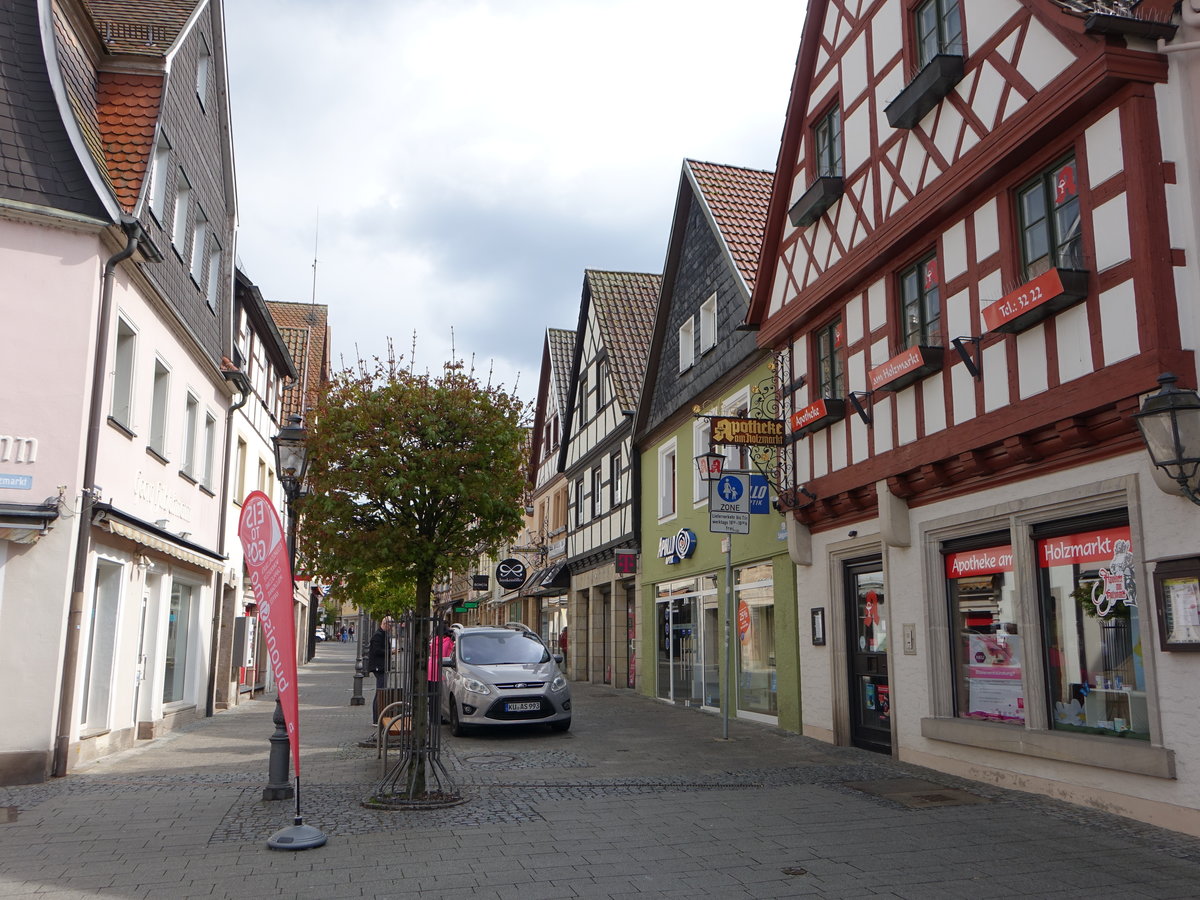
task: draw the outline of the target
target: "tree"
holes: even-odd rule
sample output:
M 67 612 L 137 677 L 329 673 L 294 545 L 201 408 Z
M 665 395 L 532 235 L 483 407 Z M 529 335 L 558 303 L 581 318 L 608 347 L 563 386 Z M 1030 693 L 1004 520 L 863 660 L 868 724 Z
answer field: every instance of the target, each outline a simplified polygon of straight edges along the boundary
M 428 661 L 433 584 L 450 571 L 460 569 L 480 554 L 493 552 L 518 533 L 522 523 L 524 403 L 501 387 L 481 383 L 459 362 L 446 363 L 440 376 L 413 373 L 394 359 L 336 373 L 309 429 L 309 494 L 302 500 L 305 528 L 302 548 L 307 566 L 341 582 L 343 596 L 363 599 L 371 610 L 397 611 L 410 603 L 424 633 L 414 634 L 414 679 L 423 678 Z M 428 692 L 414 683 L 411 698 L 415 745 L 422 748 L 430 714 Z M 413 759 L 406 780 L 410 797 L 417 800 L 425 793 L 428 759 Z

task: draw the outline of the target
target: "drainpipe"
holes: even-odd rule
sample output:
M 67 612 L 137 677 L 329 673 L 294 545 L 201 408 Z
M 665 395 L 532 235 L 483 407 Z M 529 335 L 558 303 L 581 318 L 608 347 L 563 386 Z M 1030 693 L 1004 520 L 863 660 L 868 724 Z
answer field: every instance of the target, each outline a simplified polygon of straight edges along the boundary
M 240 394 L 239 400 L 227 410 L 222 470 L 222 484 L 219 514 L 217 548 L 224 553 L 227 524 L 230 487 L 229 468 L 233 438 L 232 422 L 236 411 L 245 406 L 250 397 L 252 387 L 246 374 L 242 370 L 223 371 L 225 378 L 233 383 Z M 205 714 L 208 718 L 215 714 L 215 696 L 217 680 L 219 637 L 223 613 L 223 576 L 218 572 L 214 579 L 213 616 L 211 629 L 209 670 Z
M 66 634 L 52 772 L 53 777 L 64 777 L 67 773 L 69 741 L 74 714 L 74 697 L 79 656 L 80 630 L 85 597 L 85 582 L 90 545 L 93 506 L 96 500 L 95 477 L 102 412 L 114 274 L 117 265 L 135 253 L 141 232 L 137 220 L 123 215 L 119 223 L 126 236 L 126 246 L 107 260 L 103 269 L 93 366 L 91 393 L 77 538 L 73 568 L 72 589 Z

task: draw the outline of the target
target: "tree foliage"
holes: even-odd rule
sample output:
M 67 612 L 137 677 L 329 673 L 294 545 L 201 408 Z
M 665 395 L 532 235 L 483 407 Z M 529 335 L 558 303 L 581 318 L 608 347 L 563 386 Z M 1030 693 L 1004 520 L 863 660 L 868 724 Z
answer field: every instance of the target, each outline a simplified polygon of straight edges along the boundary
M 522 524 L 524 404 L 501 387 L 481 383 L 460 363 L 448 363 L 437 376 L 401 368 L 396 360 L 377 362 L 337 373 L 309 428 L 309 494 L 303 500 L 304 530 L 302 550 L 309 568 L 341 583 L 341 595 L 375 612 L 397 612 L 412 605 L 418 615 L 428 615 L 433 584 L 442 576 L 503 545 L 518 532 Z

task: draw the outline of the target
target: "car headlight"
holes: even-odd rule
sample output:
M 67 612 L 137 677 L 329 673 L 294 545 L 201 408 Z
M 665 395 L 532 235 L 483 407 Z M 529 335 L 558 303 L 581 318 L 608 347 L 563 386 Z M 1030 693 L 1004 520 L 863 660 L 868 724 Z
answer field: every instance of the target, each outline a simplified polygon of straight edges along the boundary
M 567 681 L 565 677 L 560 674 L 553 679 L 550 685 L 551 692 L 559 692 L 563 690 L 567 687 Z
M 462 682 L 462 687 L 468 692 L 483 695 L 491 694 L 491 690 L 488 685 L 474 678 L 464 678 Z

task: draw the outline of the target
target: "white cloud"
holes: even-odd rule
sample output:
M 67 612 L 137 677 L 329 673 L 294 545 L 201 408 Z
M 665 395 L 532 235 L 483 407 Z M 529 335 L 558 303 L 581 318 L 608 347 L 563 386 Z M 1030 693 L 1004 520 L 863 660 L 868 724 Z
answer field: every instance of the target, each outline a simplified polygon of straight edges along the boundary
M 522 395 L 533 394 L 545 327 L 575 327 L 584 268 L 660 271 L 682 159 L 688 157 L 765 168 L 774 167 L 804 12 L 796 0 L 749 0 L 734 7 L 716 0 L 510 0 L 506 2 L 414 0 L 255 0 L 226 5 L 239 194 L 241 263 L 269 299 L 308 300 L 312 295 L 314 233 L 320 216 L 316 300 L 330 305 L 334 359 L 383 354 L 388 335 L 407 357 L 414 328 L 418 333 L 418 366 L 437 367 L 448 355 L 453 328 L 457 354 L 476 357 L 485 372 L 493 358 L 500 379 L 512 386 L 520 370 Z

